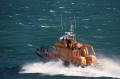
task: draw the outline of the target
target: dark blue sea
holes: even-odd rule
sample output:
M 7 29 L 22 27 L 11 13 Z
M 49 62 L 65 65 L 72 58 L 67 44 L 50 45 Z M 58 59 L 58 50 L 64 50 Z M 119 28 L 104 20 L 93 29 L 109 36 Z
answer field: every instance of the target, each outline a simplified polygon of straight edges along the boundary
M 0 0 L 0 79 L 109 79 L 120 78 L 120 0 Z M 101 61 L 104 61 L 104 68 L 102 71 L 89 68 L 73 67 L 72 65 L 70 68 L 64 67 L 61 63 L 61 61 L 57 62 L 53 62 L 53 61 L 46 63 L 42 63 L 38 56 L 37 56 L 35 52 L 37 47 L 41 46 L 42 45 L 51 46 L 59 41 L 59 37 L 63 35 L 65 31 L 69 31 L 70 26 L 71 24 L 76 25 L 75 34 L 76 32 L 76 40 L 84 45 L 85 44 L 89 44 L 93 46 L 96 53 L 96 57 Z M 62 27 L 61 24 L 61 17 L 62 19 Z

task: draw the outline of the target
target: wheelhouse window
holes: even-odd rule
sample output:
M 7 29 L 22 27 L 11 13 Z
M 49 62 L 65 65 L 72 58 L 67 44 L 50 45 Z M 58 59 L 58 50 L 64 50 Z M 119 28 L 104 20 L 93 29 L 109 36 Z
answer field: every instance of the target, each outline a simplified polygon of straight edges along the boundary
M 58 48 L 53 47 L 53 51 L 57 52 L 61 52 L 62 51 Z
M 71 53 L 67 51 L 63 52 L 67 55 L 69 55 Z
M 61 52 L 60 48 L 59 50 L 58 48 L 58 52 Z

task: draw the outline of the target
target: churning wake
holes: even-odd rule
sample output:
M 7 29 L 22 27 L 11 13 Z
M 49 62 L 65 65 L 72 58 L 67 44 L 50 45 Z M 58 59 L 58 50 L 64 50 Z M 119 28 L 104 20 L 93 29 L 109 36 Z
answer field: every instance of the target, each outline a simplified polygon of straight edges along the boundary
M 53 61 L 45 63 L 40 62 L 38 63 L 39 62 L 24 65 L 19 73 L 39 73 L 49 75 L 61 75 L 61 74 L 65 76 L 78 76 L 93 77 L 109 77 L 120 78 L 120 65 L 108 59 L 107 59 L 103 66 L 103 70 L 100 70 L 93 68 L 88 67 L 84 68 L 79 67 L 75 67 L 71 65 L 69 66 L 71 67 L 64 67 L 62 63 L 62 61 L 58 61 L 58 62 Z

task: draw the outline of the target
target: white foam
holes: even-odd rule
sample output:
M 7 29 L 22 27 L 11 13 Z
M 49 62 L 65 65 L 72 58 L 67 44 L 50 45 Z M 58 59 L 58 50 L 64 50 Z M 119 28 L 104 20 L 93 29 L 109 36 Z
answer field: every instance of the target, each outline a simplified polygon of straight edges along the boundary
M 97 29 L 99 31 L 102 29 Z
M 30 7 L 26 7 L 24 8 L 28 8 Z
M 40 26 L 43 27 L 51 27 L 49 26 Z
M 69 11 L 63 11 L 66 13 L 72 13 Z
M 36 63 L 27 64 L 21 68 L 22 71 L 18 72 L 20 73 L 40 73 L 50 75 L 59 75 L 63 74 L 65 76 L 78 76 L 93 77 L 111 77 L 120 78 L 119 74 L 120 72 L 120 65 L 117 65 L 116 63 L 109 60 L 108 61 L 106 59 L 107 63 L 105 64 L 104 65 L 104 70 L 100 71 L 102 70 L 98 70 L 93 68 L 88 67 L 84 68 L 79 67 L 75 67 L 71 65 L 69 66 L 71 67 L 64 67 L 61 61 L 57 62 L 52 61 L 44 64 L 45 63 L 40 62 L 39 64 L 38 62 Z
M 92 36 L 95 38 L 104 38 L 101 36 Z
M 43 28 L 55 27 L 57 26 L 39 26 Z
M 83 19 L 83 21 L 86 21 L 90 19 L 88 19 Z
M 110 8 L 105 8 L 108 9 L 112 9 Z
M 85 26 L 83 27 L 87 28 L 89 27 Z
M 61 8 L 65 8 L 63 7 L 58 7 Z
M 14 16 L 9 16 L 10 18 Z
M 22 15 L 20 14 L 14 14 L 17 15 Z
M 56 12 L 54 10 L 50 10 L 50 12 Z
M 42 18 L 40 19 L 37 20 L 47 20 Z
M 75 4 L 73 3 L 72 3 L 70 4 Z
M 32 44 L 27 44 L 28 46 L 32 46 Z

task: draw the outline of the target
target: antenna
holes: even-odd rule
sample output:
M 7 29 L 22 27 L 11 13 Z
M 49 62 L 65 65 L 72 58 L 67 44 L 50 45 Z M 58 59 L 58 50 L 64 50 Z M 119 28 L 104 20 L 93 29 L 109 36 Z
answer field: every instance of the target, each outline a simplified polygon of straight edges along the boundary
M 61 25 L 63 31 L 62 22 L 62 14 L 61 16 Z
M 71 21 L 70 20 L 71 25 L 70 26 L 70 31 L 74 33 L 74 27 Z
M 66 23 L 64 21 L 65 29 L 65 33 L 66 31 Z
M 76 23 L 75 14 L 74 16 L 75 26 L 75 30 L 76 28 Z
M 74 16 L 75 26 L 75 30 L 76 30 L 76 23 L 75 14 Z M 75 35 L 75 39 L 76 41 L 76 37 Z M 73 32 L 77 33 L 76 32 L 76 31 Z

